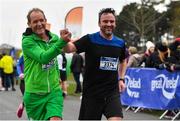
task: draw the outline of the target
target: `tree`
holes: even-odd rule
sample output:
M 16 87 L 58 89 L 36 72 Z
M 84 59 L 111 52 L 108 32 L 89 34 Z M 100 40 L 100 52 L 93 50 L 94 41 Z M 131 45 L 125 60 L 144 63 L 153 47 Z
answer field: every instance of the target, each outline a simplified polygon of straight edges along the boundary
M 160 1 L 154 0 L 141 0 L 141 2 L 140 4 L 136 3 L 131 3 L 131 4 L 124 7 L 122 11 L 117 17 L 117 29 L 115 30 L 115 34 L 127 40 L 127 44 L 131 45 L 133 44 L 138 47 L 142 47 L 144 46 L 146 41 L 148 40 L 155 41 L 154 38 L 156 34 L 156 25 L 162 18 L 165 14 L 161 14 L 156 11 L 153 6 L 161 3 L 165 1 L 163 0 L 158 0 Z M 136 42 L 131 42 L 134 41 Z M 134 34 L 131 34 L 132 33 Z
M 173 1 L 175 2 L 171 2 L 171 4 L 169 6 L 169 10 L 167 11 L 169 19 L 170 24 L 170 28 L 171 28 L 169 32 L 176 37 L 179 36 L 180 36 L 180 15 L 179 17 L 180 13 L 180 1 Z

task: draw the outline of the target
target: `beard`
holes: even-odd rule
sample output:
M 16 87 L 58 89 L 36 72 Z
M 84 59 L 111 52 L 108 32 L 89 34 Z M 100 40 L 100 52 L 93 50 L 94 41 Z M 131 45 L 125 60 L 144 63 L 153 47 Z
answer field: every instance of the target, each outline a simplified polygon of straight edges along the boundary
M 113 32 L 111 31 L 105 31 L 105 34 L 109 36 L 111 36 Z
M 112 36 L 113 32 L 114 31 L 110 30 L 101 29 L 102 33 L 106 36 L 108 37 Z

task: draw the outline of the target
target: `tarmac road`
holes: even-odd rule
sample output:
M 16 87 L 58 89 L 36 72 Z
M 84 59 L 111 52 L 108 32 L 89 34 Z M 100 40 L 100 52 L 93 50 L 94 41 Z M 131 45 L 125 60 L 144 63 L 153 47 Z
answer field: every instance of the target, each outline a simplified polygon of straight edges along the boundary
M 16 111 L 19 104 L 21 103 L 22 97 L 18 86 L 16 86 L 16 91 L 0 91 L 0 120 L 27 120 L 26 112 L 23 113 L 23 117 L 19 119 L 18 118 L 16 115 Z M 80 105 L 80 101 L 79 97 L 69 96 L 65 99 L 64 104 L 64 115 L 63 119 L 66 120 L 77 120 L 78 118 L 79 111 Z M 158 117 L 150 114 L 140 112 L 134 113 L 131 111 L 124 112 L 124 120 L 132 120 L 136 121 L 143 120 L 158 120 Z M 104 118 L 103 116 L 102 120 L 106 120 L 105 116 Z

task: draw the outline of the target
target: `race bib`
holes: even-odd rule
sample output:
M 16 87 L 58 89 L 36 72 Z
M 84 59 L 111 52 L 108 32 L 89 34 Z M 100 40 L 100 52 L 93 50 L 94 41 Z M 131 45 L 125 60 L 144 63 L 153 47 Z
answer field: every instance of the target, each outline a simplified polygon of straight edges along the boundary
M 119 63 L 118 58 L 106 57 L 101 57 L 100 60 L 100 69 L 103 70 L 117 71 L 118 63 L 118 61 Z
M 47 64 L 42 64 L 42 69 L 46 70 L 50 68 L 55 64 L 55 60 L 54 59 L 52 60 Z

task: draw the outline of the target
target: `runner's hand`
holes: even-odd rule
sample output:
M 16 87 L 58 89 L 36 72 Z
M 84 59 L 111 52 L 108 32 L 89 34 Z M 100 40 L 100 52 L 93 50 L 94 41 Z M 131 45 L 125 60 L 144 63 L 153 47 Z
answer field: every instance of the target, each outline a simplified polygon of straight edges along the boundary
M 64 30 L 60 30 L 60 35 L 63 40 L 67 42 L 71 41 L 71 33 L 67 30 L 69 29 L 62 29 Z
M 124 82 L 123 81 L 119 81 L 119 92 L 123 92 L 124 91 L 126 87 Z
M 24 74 L 22 72 L 19 76 L 20 80 L 23 80 L 24 78 Z

